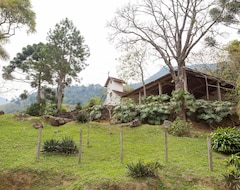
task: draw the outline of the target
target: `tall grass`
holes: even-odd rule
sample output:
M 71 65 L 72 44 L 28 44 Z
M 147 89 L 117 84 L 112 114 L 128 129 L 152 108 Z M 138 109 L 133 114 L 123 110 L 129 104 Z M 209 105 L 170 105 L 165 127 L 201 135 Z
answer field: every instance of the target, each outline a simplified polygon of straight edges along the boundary
M 33 128 L 31 120 L 36 118 L 31 118 L 20 121 L 13 117 L 13 115 L 0 116 L 0 172 L 7 171 L 25 170 L 41 172 L 50 171 L 57 174 L 63 174 L 67 176 L 71 176 L 77 179 L 68 184 L 68 189 L 76 189 L 82 187 L 86 184 L 123 183 L 129 183 L 135 180 L 127 175 L 126 164 L 131 162 L 140 160 L 149 161 L 159 161 L 164 167 L 160 173 L 161 180 L 168 189 L 205 189 L 209 187 L 213 187 L 212 181 L 221 181 L 221 175 L 224 171 L 224 162 L 225 156 L 213 152 L 213 161 L 214 171 L 210 172 L 208 166 L 206 133 L 197 138 L 192 138 L 168 136 L 169 154 L 167 164 L 165 160 L 164 133 L 161 126 L 155 126 L 145 125 L 135 128 L 122 128 L 118 126 L 113 126 L 110 134 L 107 123 L 96 123 L 96 122 L 81 124 L 75 122 L 71 122 L 59 127 L 52 127 L 46 122 L 42 131 L 42 143 L 47 140 L 52 139 L 61 140 L 64 136 L 72 137 L 78 146 L 81 129 L 83 132 L 83 145 L 82 160 L 79 165 L 77 155 L 72 156 L 52 155 L 41 153 L 40 159 L 36 160 L 36 155 L 38 135 L 38 130 Z M 120 149 L 119 134 L 121 130 L 123 134 L 123 165 L 120 161 Z M 87 145 L 88 133 L 88 126 L 90 130 L 89 137 L 89 146 Z

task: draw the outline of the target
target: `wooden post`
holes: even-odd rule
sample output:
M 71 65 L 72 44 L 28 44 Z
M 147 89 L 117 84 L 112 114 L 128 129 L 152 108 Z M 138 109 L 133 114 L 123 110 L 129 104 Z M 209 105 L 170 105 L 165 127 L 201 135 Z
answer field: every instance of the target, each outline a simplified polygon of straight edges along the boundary
M 139 91 L 139 104 L 141 104 L 141 91 Z
M 39 130 L 38 134 L 38 138 L 37 151 L 36 156 L 38 160 L 40 157 L 41 141 L 42 131 L 42 127 L 40 127 Z
M 168 134 L 167 129 L 164 130 L 165 142 L 165 161 L 168 162 Z
M 221 101 L 222 100 L 221 93 L 221 89 L 220 84 L 221 83 L 217 82 L 217 91 L 218 97 L 218 101 Z
M 207 137 L 208 147 L 208 153 L 209 167 L 210 171 L 213 171 L 212 154 L 212 150 L 211 137 L 209 136 Z
M 90 126 L 88 124 L 88 131 L 87 144 L 88 149 L 90 145 Z
M 158 83 L 158 88 L 159 92 L 158 92 L 160 96 L 162 93 L 162 86 L 161 82 Z
M 205 80 L 206 90 L 206 99 L 209 100 L 209 94 L 208 83 L 207 76 L 205 76 Z
M 120 160 L 122 164 L 123 162 L 123 135 L 121 130 L 120 135 Z
M 82 130 L 80 130 L 80 134 L 79 147 L 78 161 L 78 163 L 81 163 L 82 151 Z

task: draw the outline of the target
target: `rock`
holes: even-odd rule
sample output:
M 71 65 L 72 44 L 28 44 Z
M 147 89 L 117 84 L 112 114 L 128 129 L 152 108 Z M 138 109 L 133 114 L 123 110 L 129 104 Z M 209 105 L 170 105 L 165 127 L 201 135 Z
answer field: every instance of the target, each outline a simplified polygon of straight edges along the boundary
M 32 127 L 36 129 L 43 128 L 43 124 L 39 122 L 34 122 L 32 126 L 34 126 Z
M 60 126 L 66 124 L 68 122 L 73 121 L 70 119 L 65 118 L 50 116 L 43 116 L 43 120 L 44 119 L 50 122 L 52 126 Z
M 139 119 L 135 119 L 131 122 L 130 123 L 130 127 L 137 127 L 141 125 L 141 121 Z
M 168 120 L 164 120 L 163 125 L 164 128 L 168 128 L 168 127 L 172 122 Z

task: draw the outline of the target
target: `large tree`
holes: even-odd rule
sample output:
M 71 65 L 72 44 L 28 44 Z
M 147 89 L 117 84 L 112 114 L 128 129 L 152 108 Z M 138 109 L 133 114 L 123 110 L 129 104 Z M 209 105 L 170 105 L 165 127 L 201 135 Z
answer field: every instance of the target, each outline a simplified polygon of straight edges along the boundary
M 169 69 L 174 82 L 175 82 L 175 90 L 185 89 L 184 70 L 186 60 L 192 50 L 199 42 L 216 24 L 221 16 L 221 12 L 213 18 L 210 15 L 209 10 L 215 5 L 213 0 L 206 1 L 200 0 L 171 0 L 167 1 L 163 0 L 143 0 L 132 4 L 130 3 L 121 9 L 118 10 L 114 19 L 108 23 L 108 27 L 112 29 L 112 33 L 110 35 L 110 39 L 117 43 L 119 45 L 131 43 L 137 43 L 141 41 L 149 43 L 155 51 L 157 56 L 162 59 Z M 177 72 L 175 72 L 175 66 L 177 66 Z M 184 119 L 184 115 L 178 115 Z
M 41 92 L 43 87 L 44 81 L 46 85 L 47 84 L 52 84 L 52 71 L 49 62 L 49 48 L 47 44 L 39 43 L 37 44 L 29 45 L 23 48 L 21 53 L 18 53 L 13 59 L 8 66 L 4 67 L 3 68 L 3 78 L 7 80 L 20 80 L 24 82 L 24 81 L 30 83 L 31 87 L 36 88 L 37 88 L 37 100 L 39 104 L 41 101 Z
M 72 79 L 78 80 L 78 75 L 87 65 L 85 61 L 90 54 L 88 46 L 84 44 L 84 39 L 81 35 L 79 30 L 74 26 L 73 22 L 66 18 L 59 23 L 55 25 L 55 29 L 49 31 L 47 38 L 48 42 L 51 47 L 51 67 L 55 72 L 54 76 L 57 83 L 58 111 L 60 111 L 63 99 L 63 92 L 64 88 L 72 82 Z
M 31 5 L 30 0 L 1 0 L 0 3 L 0 58 L 6 59 L 8 58 L 8 54 L 7 53 L 3 47 L 3 45 L 11 36 L 15 35 L 16 30 L 25 27 L 27 28 L 27 32 L 34 32 L 36 23 L 35 22 L 35 14 L 32 10 L 32 6 Z

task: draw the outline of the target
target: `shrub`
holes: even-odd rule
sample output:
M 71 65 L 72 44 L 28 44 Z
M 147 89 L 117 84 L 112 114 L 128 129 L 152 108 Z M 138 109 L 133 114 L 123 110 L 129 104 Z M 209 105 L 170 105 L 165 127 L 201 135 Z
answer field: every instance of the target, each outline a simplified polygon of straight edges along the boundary
M 89 108 L 90 116 L 90 120 L 99 120 L 101 118 L 102 114 L 103 106 L 101 105 L 95 105 Z
M 86 123 L 88 121 L 88 117 L 86 113 L 81 113 L 76 117 L 78 118 L 76 118 L 79 123 Z
M 230 158 L 226 159 L 227 172 L 223 174 L 224 178 L 226 182 L 225 186 L 229 189 L 232 190 L 239 190 L 240 188 L 240 153 L 236 153 L 238 154 L 232 154 Z
M 212 142 L 212 146 L 213 150 L 219 152 L 228 154 L 231 153 L 235 153 L 240 152 L 240 130 L 235 128 L 227 127 L 229 128 L 219 128 L 214 132 L 211 134 Z
M 189 136 L 191 125 L 191 123 L 184 120 L 180 120 L 179 118 L 175 118 L 177 119 L 169 125 L 167 131 L 168 129 L 168 133 L 173 135 L 176 136 Z
M 234 105 L 230 102 L 224 101 L 217 101 L 209 102 L 211 101 L 202 100 L 198 99 L 200 100 L 196 100 L 194 104 L 198 118 L 203 120 L 209 123 L 217 122 L 218 123 L 222 121 L 223 119 L 224 118 L 230 115 L 231 115 L 231 110 L 233 106 Z
M 74 154 L 77 152 L 77 146 L 76 146 L 74 141 L 69 137 L 66 137 L 62 139 L 62 141 L 55 140 L 53 139 L 45 141 L 43 145 L 43 152 L 50 153 L 67 154 L 65 155 Z
M 33 103 L 27 108 L 26 113 L 32 116 L 40 116 L 42 111 L 42 108 L 40 104 L 38 103 Z
M 48 140 L 44 142 L 43 147 L 43 152 L 50 153 L 57 153 L 59 148 L 59 143 L 60 145 L 59 141 L 52 139 L 50 140 Z
M 145 177 L 157 177 L 158 175 L 158 169 L 162 168 L 159 162 L 154 162 L 144 163 L 143 161 L 139 161 L 136 163 L 131 163 L 126 166 L 127 167 L 129 176 L 136 178 Z
M 75 154 L 77 151 L 77 146 L 76 146 L 74 141 L 69 137 L 64 137 L 60 143 L 60 145 L 59 152 L 65 154 Z

